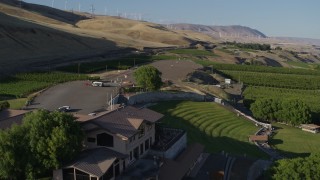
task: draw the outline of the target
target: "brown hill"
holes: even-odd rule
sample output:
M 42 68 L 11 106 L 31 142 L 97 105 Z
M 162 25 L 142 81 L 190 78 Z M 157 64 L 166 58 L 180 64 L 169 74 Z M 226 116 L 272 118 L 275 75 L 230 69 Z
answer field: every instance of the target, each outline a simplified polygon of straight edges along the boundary
M 35 67 L 40 65 L 61 63 L 83 57 L 101 53 L 107 48 L 111 51 L 119 49 L 113 42 L 105 40 L 84 36 L 80 36 L 55 29 L 50 28 L 31 22 L 21 20 L 17 18 L 0 13 L 0 49 L 1 47 L 0 56 L 0 70 L 2 73 L 9 72 L 13 70 L 19 71 L 23 70 L 27 70 L 31 67 Z
M 160 25 L 141 21 L 130 20 L 117 17 L 99 16 L 92 18 L 84 14 L 79 14 L 60 10 L 44 6 L 22 2 L 14 0 L 0 0 L 0 47 L 3 51 L 0 51 L 0 70 L 2 73 L 9 72 L 13 70 L 30 70 L 31 67 L 44 66 L 52 66 L 57 64 L 68 63 L 73 61 L 92 60 L 100 59 L 105 56 L 112 57 L 129 52 L 124 50 L 128 48 L 141 49 L 148 47 L 157 47 L 187 46 L 196 41 L 214 41 L 214 39 L 201 33 L 170 30 Z
M 215 37 L 225 37 L 223 36 L 232 37 L 257 37 L 266 38 L 267 36 L 261 32 L 257 30 L 248 27 L 236 25 L 228 26 L 212 26 L 193 24 L 172 24 L 169 26 L 173 29 L 182 30 L 187 30 L 199 32 Z

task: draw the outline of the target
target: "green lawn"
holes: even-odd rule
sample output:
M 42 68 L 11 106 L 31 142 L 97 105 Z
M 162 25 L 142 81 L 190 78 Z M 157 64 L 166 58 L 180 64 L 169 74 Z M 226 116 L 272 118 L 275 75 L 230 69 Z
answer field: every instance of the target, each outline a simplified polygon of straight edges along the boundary
M 301 62 L 287 61 L 286 63 L 288 64 L 299 68 L 310 69 L 310 64 L 308 63 Z
M 56 84 L 70 81 L 81 80 L 85 80 L 90 79 L 90 77 L 86 75 L 81 74 L 77 74 L 57 72 L 36 72 L 32 73 L 21 73 L 3 80 L 0 83 L 0 100 L 2 100 L 2 97 L 18 98 L 25 97 L 29 94 L 30 94 L 37 91 Z
M 209 152 L 219 152 L 223 151 L 234 154 L 243 155 L 245 154 L 249 156 L 265 158 L 269 157 L 262 152 L 253 144 L 248 142 L 248 136 L 253 134 L 259 129 L 250 122 L 244 119 L 238 117 L 234 114 L 218 104 L 206 102 L 190 102 L 173 101 L 169 102 L 162 102 L 150 108 L 164 114 L 165 116 L 162 121 L 166 126 L 187 130 L 188 143 L 198 142 L 206 146 L 206 150 Z
M 10 109 L 21 109 L 25 104 L 27 100 L 27 98 L 21 98 L 17 99 L 7 100 L 8 101 L 10 105 Z
M 276 123 L 272 125 L 277 129 L 276 132 L 277 132 L 272 139 L 270 143 L 277 149 L 289 157 L 304 156 L 308 155 L 310 153 L 315 152 L 319 152 L 320 150 L 320 134 L 315 134 L 308 132 L 302 131 L 301 129 Z

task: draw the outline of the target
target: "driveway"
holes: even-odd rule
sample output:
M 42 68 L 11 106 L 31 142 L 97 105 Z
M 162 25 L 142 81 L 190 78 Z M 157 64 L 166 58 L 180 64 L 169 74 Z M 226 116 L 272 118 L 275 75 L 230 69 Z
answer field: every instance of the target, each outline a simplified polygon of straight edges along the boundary
M 50 110 L 56 110 L 62 106 L 71 106 L 71 112 L 75 112 L 81 114 L 88 114 L 93 112 L 97 112 L 105 110 L 108 106 L 107 102 L 110 101 L 111 94 L 116 95 L 117 91 L 116 87 L 95 87 L 91 86 L 91 81 L 72 81 L 74 82 L 69 82 L 57 85 L 46 90 L 37 96 L 33 102 L 28 108 L 31 109 L 35 109 L 42 108 Z

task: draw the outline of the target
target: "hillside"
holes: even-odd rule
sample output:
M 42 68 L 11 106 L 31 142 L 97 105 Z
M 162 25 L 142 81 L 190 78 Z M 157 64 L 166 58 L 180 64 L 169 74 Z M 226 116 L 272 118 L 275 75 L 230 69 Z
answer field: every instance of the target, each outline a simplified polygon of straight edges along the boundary
M 204 34 L 192 32 L 188 33 L 170 30 L 160 25 L 155 24 L 142 21 L 136 21 L 117 17 L 103 16 L 97 16 L 92 18 L 85 14 L 79 14 L 60 10 L 49 7 L 23 2 L 21 4 L 17 1 L 7 0 L 0 0 L 0 47 L 2 50 L 0 53 L 0 73 L 5 74 L 15 71 L 31 70 L 31 67 L 50 68 L 55 65 L 66 64 L 76 61 L 82 61 L 101 60 L 105 57 L 112 58 L 121 55 L 125 55 L 136 49 L 167 47 L 187 46 L 196 41 L 214 41 L 214 39 Z
M 266 38 L 267 36 L 261 32 L 257 30 L 248 27 L 235 25 L 231 26 L 209 26 L 205 25 L 189 24 L 170 24 L 172 25 L 167 25 L 169 26 L 173 29 L 182 30 L 187 30 L 199 32 L 215 37 L 255 37 Z
M 303 38 L 291 37 L 275 37 L 275 39 L 276 39 L 288 42 L 288 43 L 292 42 L 290 43 L 299 43 L 312 45 L 317 46 L 320 46 L 320 39 Z M 318 48 L 320 47 L 316 47 Z
M 60 10 L 45 6 L 16 1 L 17 0 L 0 0 L 0 49 L 0 76 L 16 72 L 49 69 L 53 69 L 58 66 L 67 65 L 71 63 L 97 61 L 103 61 L 117 58 L 131 54 L 137 50 L 143 50 L 155 48 L 176 48 L 192 46 L 201 49 L 207 48 L 206 50 L 216 53 L 216 56 L 196 57 L 205 60 L 227 63 L 237 63 L 252 62 L 271 66 L 308 67 L 308 63 L 316 63 L 320 62 L 320 54 L 317 46 L 300 46 L 299 44 L 285 43 L 288 41 L 271 38 L 266 38 L 266 35 L 257 30 L 241 26 L 212 26 L 184 24 L 161 25 L 143 21 L 138 21 L 112 16 L 97 16 L 93 17 L 84 13 L 72 12 Z M 272 47 L 281 47 L 285 51 L 273 51 L 267 52 L 255 51 L 229 46 L 220 45 L 222 41 L 252 43 L 264 43 L 271 44 Z M 193 58 L 193 55 L 176 55 L 172 53 L 168 55 L 184 58 Z M 291 51 L 298 52 L 293 54 Z
M 28 68 L 37 66 L 39 64 L 43 64 L 63 62 L 67 59 L 71 60 L 80 57 L 89 56 L 93 53 L 102 53 L 104 49 L 115 50 L 119 49 L 113 42 L 74 34 L 46 27 L 32 22 L 24 21 L 20 19 L 0 13 L 0 49 L 1 47 L 0 56 L 0 71 L 3 73 L 9 72 L 13 69 L 20 71 Z

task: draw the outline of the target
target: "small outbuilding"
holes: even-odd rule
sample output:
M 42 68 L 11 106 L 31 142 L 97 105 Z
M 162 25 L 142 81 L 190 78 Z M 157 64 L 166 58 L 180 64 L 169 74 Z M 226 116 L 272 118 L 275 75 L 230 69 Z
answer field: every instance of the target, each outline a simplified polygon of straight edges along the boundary
M 225 84 L 231 85 L 230 84 L 232 83 L 231 79 L 225 79 Z
M 127 155 L 122 154 L 109 149 L 105 147 L 95 148 L 86 150 L 81 153 L 78 158 L 71 163 L 65 166 L 61 169 L 55 170 L 53 173 L 53 179 L 60 180 L 66 179 L 67 180 L 93 180 L 110 179 L 114 179 L 122 173 L 125 169 L 125 158 L 127 158 Z
M 302 124 L 301 127 L 303 131 L 305 131 L 315 133 L 319 133 L 320 131 L 320 126 L 319 126 L 315 124 Z
M 249 136 L 249 141 L 254 142 L 260 143 L 264 143 L 268 142 L 268 135 L 253 135 Z

